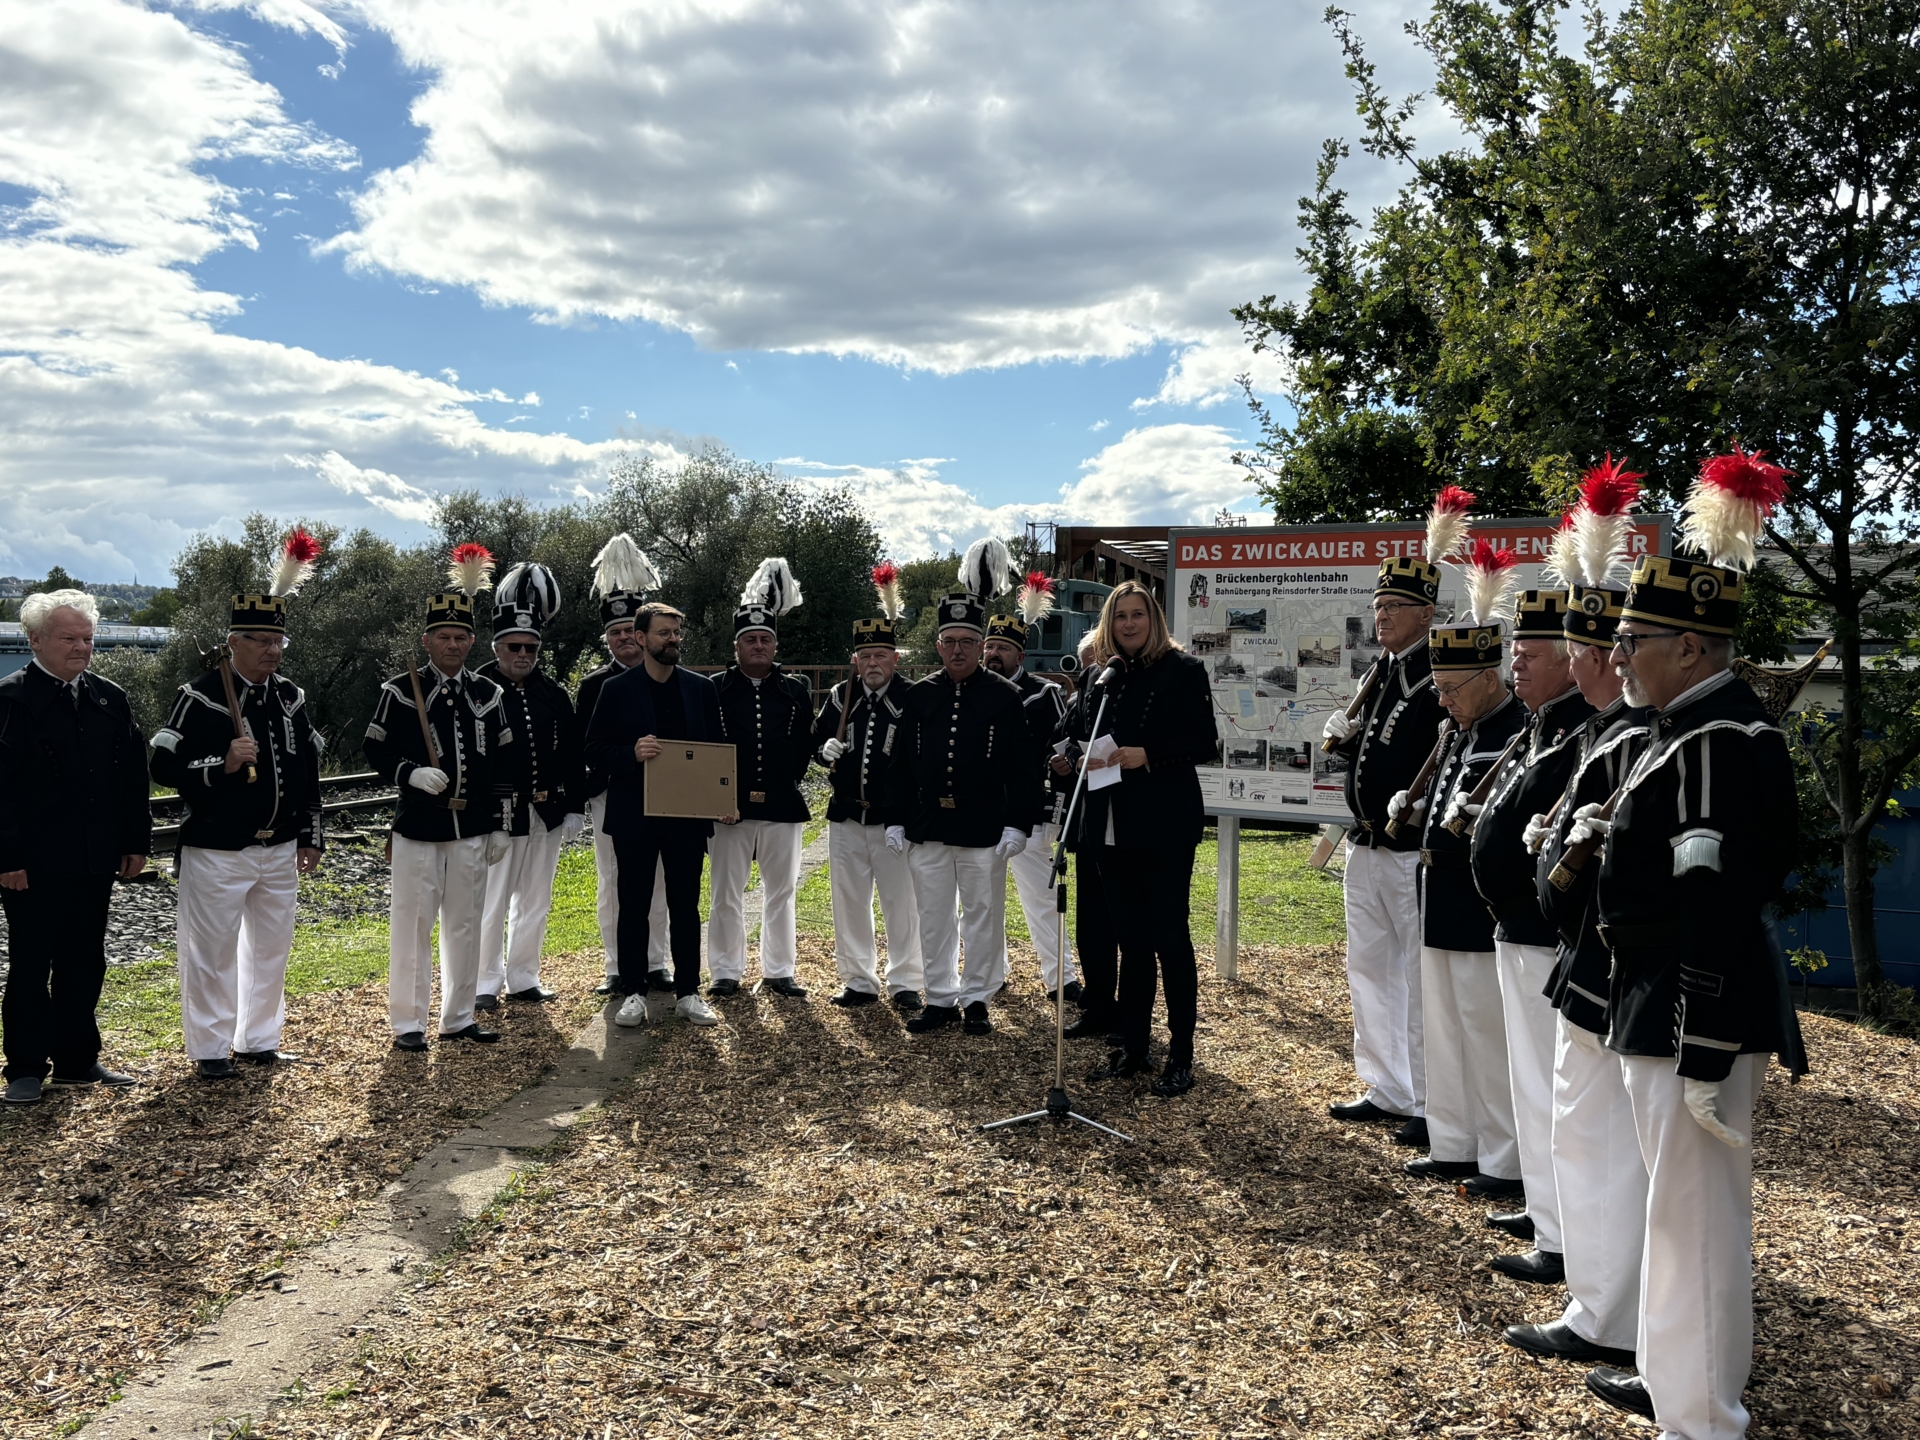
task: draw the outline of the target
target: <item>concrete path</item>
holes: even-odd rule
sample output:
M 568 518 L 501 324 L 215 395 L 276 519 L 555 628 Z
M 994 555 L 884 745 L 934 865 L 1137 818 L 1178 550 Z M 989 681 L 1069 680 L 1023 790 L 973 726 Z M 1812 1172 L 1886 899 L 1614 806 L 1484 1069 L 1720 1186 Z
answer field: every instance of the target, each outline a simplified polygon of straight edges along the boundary
M 170 1352 L 162 1363 L 129 1381 L 119 1402 L 84 1425 L 84 1434 L 103 1440 L 205 1440 L 230 1434 L 251 1417 L 262 1418 L 290 1387 L 328 1369 L 350 1345 L 356 1326 L 407 1283 L 407 1271 L 438 1256 L 513 1180 L 528 1154 L 546 1147 L 631 1077 L 655 1034 L 654 1027 L 616 1028 L 610 1005 L 578 1031 L 571 1049 L 541 1081 L 511 1097 L 500 1109 L 431 1150 L 323 1244 L 290 1258 L 271 1285 L 241 1295 L 214 1321 Z M 802 854 L 802 881 L 826 860 L 825 830 Z M 746 896 L 748 933 L 758 931 L 762 896 L 757 887 Z M 670 996 L 649 1005 L 654 1021 L 672 1024 Z

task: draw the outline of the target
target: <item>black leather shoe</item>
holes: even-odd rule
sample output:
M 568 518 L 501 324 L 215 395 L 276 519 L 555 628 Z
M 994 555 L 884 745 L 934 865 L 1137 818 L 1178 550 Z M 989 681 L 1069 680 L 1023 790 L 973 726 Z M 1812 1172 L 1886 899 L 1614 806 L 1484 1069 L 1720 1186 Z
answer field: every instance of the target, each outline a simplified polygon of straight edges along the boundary
M 592 994 L 602 997 L 616 995 L 620 993 L 618 977 L 608 977 L 593 989 Z
M 545 1003 L 557 998 L 557 992 L 537 984 L 519 991 L 508 992 L 505 997 L 509 1001 L 521 1003 Z
M 237 1078 L 239 1072 L 230 1059 L 204 1059 L 196 1062 L 196 1074 L 202 1080 L 213 1081 Z
M 1502 1231 L 1520 1240 L 1531 1241 L 1535 1238 L 1535 1227 L 1532 1218 L 1524 1210 L 1504 1213 L 1489 1213 L 1485 1218 L 1488 1226 Z
M 1491 1200 L 1519 1199 L 1524 1196 L 1524 1183 L 1518 1179 L 1508 1179 L 1481 1174 L 1467 1181 L 1462 1188 L 1469 1198 Z
M 496 994 L 481 994 L 476 996 L 474 1003 L 474 1011 L 481 1013 L 491 1012 L 500 1008 L 500 997 Z
M 44 1078 L 39 1076 L 23 1076 L 10 1079 L 6 1084 L 5 1103 L 17 1105 L 39 1104 L 43 1096 Z
M 257 1052 L 235 1052 L 233 1058 L 237 1061 L 252 1065 L 265 1067 L 277 1064 L 281 1057 L 277 1050 L 265 1050 Z
M 102 1085 L 112 1088 L 122 1088 L 134 1086 L 137 1082 L 132 1077 L 107 1070 L 104 1066 L 96 1062 L 86 1071 L 74 1076 L 61 1075 L 57 1070 L 46 1082 L 52 1088 L 78 1088 Z
M 906 1023 L 905 1028 L 911 1034 L 923 1034 L 932 1032 L 958 1022 L 960 1015 L 959 1007 L 926 1005 L 920 1013 Z
M 1452 1162 L 1436 1160 L 1428 1156 L 1414 1159 L 1405 1163 L 1403 1169 L 1405 1173 L 1419 1178 L 1456 1180 L 1477 1175 L 1477 1163 L 1473 1161 Z
M 671 972 L 663 970 L 648 971 L 647 984 L 647 992 L 675 992 L 674 978 Z
M 406 1032 L 395 1036 L 392 1042 L 392 1049 L 410 1052 L 424 1052 L 429 1048 L 427 1039 L 423 1032 Z
M 1125 1079 L 1144 1074 L 1151 1074 L 1153 1070 L 1151 1060 L 1145 1056 L 1132 1056 L 1121 1050 L 1115 1050 L 1102 1065 L 1095 1067 L 1088 1072 L 1087 1079 L 1091 1082 Z
M 482 1029 L 476 1022 L 455 1032 L 440 1032 L 440 1041 L 466 1040 L 482 1043 L 496 1043 L 500 1038 L 499 1032 Z
M 1395 1131 L 1392 1137 L 1393 1144 L 1415 1148 L 1426 1148 L 1430 1143 L 1428 1127 L 1425 1117 L 1414 1117 L 1409 1119 Z
M 916 1014 L 924 1008 L 924 1002 L 917 991 L 896 991 L 891 994 L 890 1002 L 897 1011 L 904 1014 Z
M 1542 1358 L 1559 1359 L 1624 1368 L 1634 1366 L 1636 1359 L 1634 1352 L 1599 1345 L 1579 1337 L 1563 1320 L 1544 1324 L 1518 1324 L 1506 1327 L 1502 1333 L 1507 1343 Z
M 878 994 L 846 987 L 829 998 L 829 1004 L 842 1008 L 858 1008 L 877 1003 L 880 998 Z
M 707 993 L 709 998 L 723 999 L 736 997 L 740 992 L 740 982 L 735 979 L 722 979 L 713 981 L 709 984 Z
M 1495 1256 L 1490 1262 L 1491 1268 L 1496 1272 L 1519 1281 L 1542 1284 L 1562 1284 L 1565 1279 L 1564 1256 L 1558 1253 L 1535 1249 L 1524 1254 Z
M 989 1017 L 987 1004 L 983 1001 L 975 1001 L 966 1006 L 963 1012 L 963 1032 L 969 1035 L 979 1036 L 992 1033 L 994 1029 L 993 1023 Z
M 1066 1024 L 1062 1033 L 1067 1039 L 1106 1039 L 1111 1033 L 1110 1023 L 1107 1019 L 1090 1014 L 1084 1014 L 1079 1018 Z
M 763 991 L 788 998 L 799 999 L 806 999 L 809 992 L 792 977 L 775 977 L 764 979 L 761 987 Z
M 1065 998 L 1070 1003 L 1084 1008 L 1084 990 L 1080 981 L 1070 981 L 1065 988 Z M 1046 993 L 1046 1000 L 1050 1005 L 1057 1002 L 1057 993 L 1049 989 Z
M 1194 1087 L 1194 1079 L 1191 1068 L 1187 1066 L 1175 1067 L 1168 1064 L 1160 1077 L 1153 1081 L 1149 1089 L 1156 1095 L 1165 1098 L 1174 1098 L 1185 1094 Z
M 1638 1375 L 1629 1375 L 1615 1369 L 1601 1367 L 1589 1372 L 1584 1382 L 1591 1393 L 1616 1408 L 1652 1421 L 1655 1417 L 1654 1406 L 1643 1379 Z
M 1384 1110 L 1365 1096 L 1353 1101 L 1334 1104 L 1328 1107 L 1329 1116 L 1338 1120 L 1352 1122 L 1391 1122 L 1396 1124 L 1407 1122 L 1411 1117 Z

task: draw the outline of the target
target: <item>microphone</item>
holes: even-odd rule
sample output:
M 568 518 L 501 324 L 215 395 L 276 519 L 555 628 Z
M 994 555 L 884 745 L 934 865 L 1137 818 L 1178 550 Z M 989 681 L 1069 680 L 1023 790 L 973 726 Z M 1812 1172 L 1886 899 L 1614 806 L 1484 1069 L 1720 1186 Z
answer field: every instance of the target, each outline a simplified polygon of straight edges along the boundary
M 1117 678 L 1125 675 L 1127 668 L 1125 658 L 1115 655 L 1092 682 L 1093 686 L 1098 689 L 1107 687 Z

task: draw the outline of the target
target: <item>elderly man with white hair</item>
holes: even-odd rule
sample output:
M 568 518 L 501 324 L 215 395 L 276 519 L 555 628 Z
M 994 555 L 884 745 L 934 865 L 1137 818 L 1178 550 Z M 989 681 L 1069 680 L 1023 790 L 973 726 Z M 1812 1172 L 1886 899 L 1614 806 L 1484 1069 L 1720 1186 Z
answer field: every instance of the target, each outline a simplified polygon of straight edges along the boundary
M 145 745 L 123 689 L 88 672 L 98 611 L 93 597 L 78 589 L 30 594 L 20 612 L 33 654 L 30 664 L 0 680 L 0 903 L 7 919 L 10 967 L 0 1014 L 4 1034 L 6 1101 L 15 1104 L 37 1103 L 50 1076 L 53 1086 L 131 1085 L 132 1080 L 99 1064 L 100 1038 L 94 1015 L 104 980 L 106 932 L 113 880 L 133 878 L 144 869 L 151 839 Z

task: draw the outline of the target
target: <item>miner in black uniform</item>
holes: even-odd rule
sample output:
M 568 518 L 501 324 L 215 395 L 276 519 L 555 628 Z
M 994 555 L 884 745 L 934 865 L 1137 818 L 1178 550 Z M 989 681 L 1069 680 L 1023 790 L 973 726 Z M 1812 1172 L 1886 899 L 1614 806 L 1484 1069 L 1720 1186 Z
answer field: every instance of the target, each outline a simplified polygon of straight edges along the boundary
M 849 1009 L 877 1002 L 882 992 L 873 915 L 876 892 L 886 928 L 888 956 L 884 988 L 896 1008 L 907 1014 L 921 1010 L 924 969 L 917 907 L 909 861 L 885 844 L 885 800 L 889 771 L 911 683 L 897 673 L 901 607 L 898 568 L 886 561 L 872 571 L 882 614 L 853 622 L 853 677 L 832 690 L 814 725 L 813 745 L 829 774 L 828 841 L 835 956 L 842 988 L 829 1003 Z
M 1521 1189 L 1499 986 L 1494 961 L 1494 917 L 1474 885 L 1468 836 L 1451 831 L 1443 821 L 1452 805 L 1463 804 L 1526 721 L 1524 711 L 1502 680 L 1501 600 L 1474 604 L 1471 623 L 1435 628 L 1430 645 L 1436 691 L 1453 724 L 1419 810 L 1422 896 L 1422 990 L 1426 1051 L 1426 1116 L 1431 1154 L 1407 1163 L 1408 1174 L 1466 1179 L 1469 1195 L 1515 1197 Z M 1395 796 L 1389 809 L 1402 814 L 1418 797 Z M 1469 593 L 1477 585 L 1470 570 Z
M 285 976 L 294 933 L 298 877 L 318 866 L 323 845 L 318 743 L 301 689 L 278 673 L 287 645 L 286 603 L 310 576 L 321 547 L 298 528 L 285 541 L 266 592 L 232 596 L 227 643 L 231 674 L 212 669 L 181 688 L 168 721 L 152 740 L 151 773 L 155 783 L 175 789 L 185 801 L 177 863 L 177 945 L 183 1029 L 187 1052 L 201 1079 L 235 1077 L 234 1059 L 261 1065 L 277 1062 L 285 1011 Z M 230 683 L 243 734 L 237 735 L 227 696 Z
M 114 879 L 131 880 L 145 869 L 151 838 L 145 746 L 122 688 L 88 672 L 98 611 L 94 597 L 75 588 L 30 594 L 21 605 L 21 622 L 34 654 L 27 665 L 0 680 L 0 899 L 8 924 L 10 966 L 0 1013 L 5 1049 L 6 1101 L 15 1104 L 37 1104 L 49 1079 L 54 1086 L 133 1085 L 133 1080 L 99 1065 L 100 1038 L 94 1015 L 106 973 L 105 940 Z
M 608 661 L 583 677 L 574 700 L 581 752 L 585 755 L 585 736 L 603 685 L 644 661 L 645 645 L 635 619 L 660 580 L 652 563 L 626 533 L 614 536 L 595 557 L 593 592 L 598 601 Z M 610 996 L 620 994 L 618 953 L 619 911 L 618 864 L 614 840 L 605 830 L 608 776 L 588 763 L 583 770 L 588 815 L 592 822 L 597 886 L 596 917 L 605 956 L 605 979 L 593 993 Z M 674 987 L 670 949 L 670 933 L 663 865 L 656 860 L 656 877 L 647 933 L 648 990 L 672 994 Z
M 936 646 L 943 668 L 910 688 L 892 766 L 887 807 L 887 843 L 897 852 L 908 851 L 919 910 L 926 974 L 926 1009 L 906 1025 L 914 1034 L 936 1030 L 963 1018 L 967 1034 L 991 1033 L 988 1003 L 1005 981 L 1005 867 L 1043 818 L 1046 791 L 1018 689 L 981 665 L 986 603 L 1011 587 L 1010 566 L 1003 541 L 987 540 L 972 545 L 959 570 L 966 591 L 938 602 Z
M 708 928 L 709 997 L 736 996 L 745 972 L 747 940 L 743 898 L 754 862 L 759 864 L 763 897 L 759 952 L 764 992 L 802 999 L 808 994 L 795 977 L 797 957 L 797 899 L 804 826 L 811 813 L 799 785 L 811 763 L 813 714 L 810 690 L 804 680 L 781 669 L 776 662 L 778 620 L 802 603 L 802 593 L 784 558 L 765 559 L 748 582 L 734 616 L 736 662 L 715 679 L 723 739 L 736 747 L 739 819 L 719 824 L 710 843 L 712 900 Z
M 1611 956 L 1598 934 L 1591 902 L 1594 864 L 1554 884 L 1575 810 L 1590 803 L 1603 803 L 1621 784 L 1646 733 L 1645 712 L 1629 708 L 1609 658 L 1627 592 L 1600 566 L 1596 583 L 1573 582 L 1564 626 L 1571 651 L 1570 672 L 1593 711 L 1576 740 L 1575 764 L 1563 795 L 1532 818 L 1522 838 L 1537 852 L 1536 891 L 1542 911 L 1556 925 L 1556 961 L 1546 992 L 1557 1013 L 1551 1141 L 1568 1301 L 1560 1319 L 1542 1324 L 1515 1324 L 1504 1331 L 1508 1342 L 1539 1356 L 1615 1366 L 1634 1364 L 1648 1182 L 1619 1059 L 1604 1044 Z M 1521 1214 L 1493 1219 L 1523 1239 L 1532 1237 L 1530 1220 Z
M 516 737 L 503 758 L 502 775 L 512 784 L 514 795 L 508 855 L 488 872 L 476 1010 L 497 1009 L 503 989 L 508 1000 L 543 1003 L 557 994 L 540 983 L 540 965 L 562 842 L 584 828 L 585 787 L 579 724 L 566 690 L 539 667 L 542 631 L 561 605 L 556 582 L 545 566 L 523 563 L 513 567 L 495 590 L 493 657 L 476 672 L 501 687 L 504 723 Z
M 438 1032 L 443 1040 L 496 1041 L 499 1033 L 481 1028 L 474 1020 L 488 866 L 503 860 L 510 848 L 514 785 L 506 750 L 517 738 L 506 722 L 500 686 L 464 668 L 474 640 L 474 595 L 489 583 L 492 557 L 482 546 L 464 543 L 453 550 L 452 588 L 429 599 L 423 640 L 430 662 L 423 674 L 413 666 L 384 682 L 362 747 L 369 762 L 399 793 L 392 842 L 389 1003 L 395 1050 L 424 1051 L 431 999 L 433 928 L 439 922 L 441 997 Z
M 1445 821 L 1448 829 L 1470 833 L 1473 879 L 1495 920 L 1495 963 L 1502 1005 L 1520 1167 L 1535 1246 L 1529 1254 L 1496 1256 L 1492 1267 L 1511 1278 L 1556 1284 L 1564 1277 L 1562 1232 L 1552 1164 L 1552 1085 L 1557 1017 L 1545 991 L 1556 959 L 1554 923 L 1540 909 L 1533 854 L 1522 838 L 1533 816 L 1550 808 L 1568 783 L 1584 724 L 1594 711 L 1571 680 L 1569 648 L 1562 629 L 1567 606 L 1564 590 L 1525 591 L 1515 604 L 1512 655 L 1513 694 L 1529 711 L 1518 745 L 1494 775 L 1483 803 L 1463 799 Z
M 1775 716 L 1730 668 L 1743 581 L 1768 512 L 1786 489 L 1785 471 L 1739 451 L 1705 462 L 1686 503 L 1681 536 L 1704 560 L 1643 556 L 1634 569 L 1612 657 L 1630 703 L 1650 707 L 1649 732 L 1615 800 L 1576 808 L 1568 846 L 1600 838 L 1594 901 L 1602 937 L 1612 952 L 1608 1045 L 1620 1055 L 1649 1181 L 1637 1377 L 1596 1369 L 1588 1385 L 1610 1402 L 1655 1417 L 1665 1432 L 1705 1440 L 1730 1440 L 1745 1433 L 1748 1417 L 1742 1398 L 1752 1352 L 1752 1113 L 1770 1052 L 1800 1063 L 1798 1029 L 1767 911 L 1795 860 L 1796 803 L 1791 760 Z
M 1416 826 L 1389 836 L 1389 798 L 1409 787 L 1429 754 L 1442 713 L 1433 688 L 1428 639 L 1440 582 L 1438 563 L 1451 553 L 1465 531 L 1461 508 L 1436 505 L 1427 531 L 1427 556 L 1392 557 L 1380 565 L 1372 598 L 1372 622 L 1382 650 L 1361 686 L 1366 702 L 1352 719 L 1338 708 L 1329 714 L 1324 737 L 1345 762 L 1344 799 L 1354 822 L 1348 832 L 1343 882 L 1347 936 L 1346 964 L 1354 1022 L 1354 1063 L 1365 1094 L 1329 1108 L 1337 1120 L 1401 1122 L 1395 1139 L 1410 1145 L 1426 1144 L 1424 1055 L 1420 962 L 1419 839 Z

